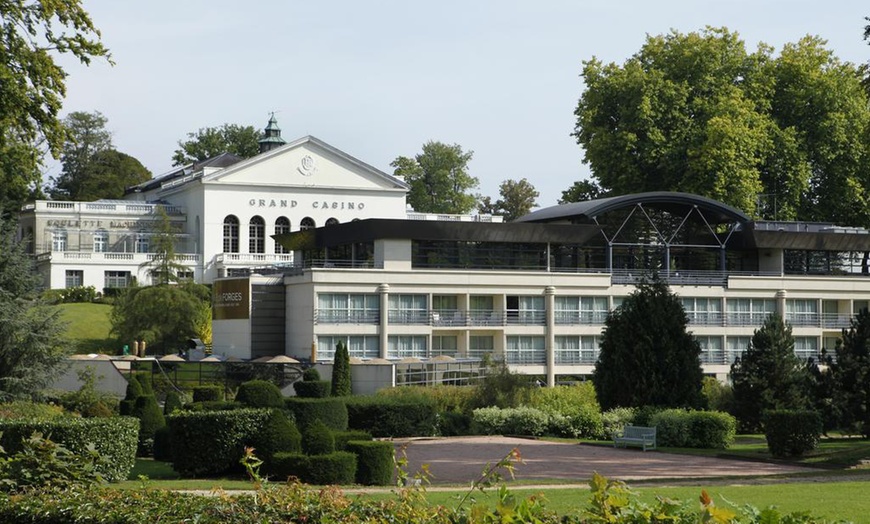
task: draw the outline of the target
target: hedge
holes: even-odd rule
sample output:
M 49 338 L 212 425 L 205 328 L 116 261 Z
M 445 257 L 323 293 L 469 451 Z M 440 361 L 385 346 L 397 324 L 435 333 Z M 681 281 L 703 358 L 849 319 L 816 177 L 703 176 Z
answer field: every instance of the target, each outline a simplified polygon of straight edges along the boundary
M 298 381 L 293 384 L 294 390 L 297 396 L 303 398 L 325 398 L 330 396 L 331 386 L 331 382 L 318 380 L 316 381 Z
M 193 388 L 193 402 L 214 401 L 220 401 L 225 400 L 224 395 L 224 389 L 222 386 L 214 385 L 207 385 L 203 386 L 197 386 Z
M 309 455 L 325 455 L 335 452 L 335 440 L 329 428 L 321 421 L 317 420 L 305 428 L 302 434 L 302 450 Z
M 733 442 L 736 432 L 736 420 L 733 416 L 722 412 L 685 410 L 679 409 L 667 409 L 650 416 L 649 425 L 657 428 L 656 437 L 658 446 L 671 447 L 722 449 L 726 448 Z
M 763 413 L 762 419 L 769 450 L 774 457 L 800 456 L 809 451 L 815 449 L 818 445 L 823 428 L 821 415 L 817 411 L 805 410 L 771 410 Z
M 250 407 L 257 408 L 284 408 L 284 398 L 279 388 L 271 382 L 263 380 L 251 380 L 240 385 L 235 398 L 235 401 Z
M 197 401 L 185 404 L 183 409 L 186 411 L 227 411 L 241 409 L 248 409 L 245 405 L 233 401 L 217 400 L 212 401 Z
M 264 468 L 267 472 L 271 464 L 271 457 L 278 452 L 301 452 L 301 435 L 294 422 L 290 420 L 284 410 L 272 409 L 269 417 L 261 430 L 250 440 L 250 445 L 255 448 L 255 453 L 257 457 L 264 461 Z
M 111 482 L 126 480 L 135 462 L 139 430 L 139 419 L 130 417 L 90 418 L 74 418 L 70 417 L 39 421 L 9 420 L 0 420 L 0 444 L 9 455 L 20 450 L 22 440 L 28 438 L 35 432 L 40 432 L 46 437 L 75 453 L 86 453 L 89 444 L 93 444 L 96 451 L 107 460 L 97 466 L 100 474 L 107 480 Z
M 357 456 L 356 483 L 364 485 L 389 485 L 392 481 L 395 464 L 394 457 L 395 451 L 392 441 L 349 441 L 346 449 Z
M 272 414 L 269 409 L 241 409 L 228 411 L 181 412 L 167 417 L 171 433 L 171 441 L 173 469 L 185 477 L 220 474 L 240 468 L 239 461 L 243 457 L 245 447 L 251 445 L 255 438 L 266 426 Z
M 310 398 L 288 397 L 285 401 L 285 406 L 294 416 L 298 428 L 302 431 L 316 420 L 320 420 L 334 431 L 344 431 L 348 429 L 348 409 L 343 398 Z
M 350 428 L 369 432 L 376 438 L 422 436 L 432 436 L 435 432 L 437 421 L 434 403 L 424 400 L 412 401 L 374 396 L 364 396 L 360 397 L 347 397 L 348 424 Z
M 332 433 L 334 438 L 336 451 L 346 451 L 347 443 L 351 441 L 370 441 L 374 438 L 370 433 L 359 430 L 350 430 L 346 431 L 335 431 Z
M 296 477 L 301 481 L 308 484 L 323 485 L 337 484 L 342 485 L 353 484 L 356 478 L 357 458 L 355 454 L 348 452 L 337 451 L 332 453 L 323 455 L 307 455 L 296 453 L 276 453 L 273 457 L 272 471 L 282 480 L 291 477 Z
M 473 424 L 479 433 L 490 435 L 520 435 L 539 436 L 544 434 L 550 426 L 551 416 L 538 409 L 529 407 L 507 408 L 489 407 L 474 409 L 473 414 Z

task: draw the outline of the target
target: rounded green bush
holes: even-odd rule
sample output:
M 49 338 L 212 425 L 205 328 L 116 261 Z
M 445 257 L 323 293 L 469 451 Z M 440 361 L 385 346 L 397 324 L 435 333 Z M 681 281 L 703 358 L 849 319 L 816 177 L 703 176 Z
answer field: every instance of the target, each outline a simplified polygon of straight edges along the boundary
M 356 482 L 363 485 L 389 485 L 392 481 L 394 466 L 394 457 L 395 451 L 392 442 L 388 441 L 349 441 L 346 450 L 356 455 L 357 459 Z
M 294 390 L 299 398 L 325 398 L 330 396 L 331 382 L 318 380 L 316 381 L 298 381 L 293 384 Z
M 308 382 L 313 381 L 317 381 L 322 380 L 319 371 L 313 367 L 309 367 L 303 371 L 302 380 Z
M 313 423 L 304 430 L 302 434 L 302 448 L 305 453 L 309 455 L 319 455 L 333 453 L 335 450 L 335 440 L 331 430 L 322 421 L 318 420 Z
M 253 408 L 284 408 L 284 398 L 279 388 L 271 382 L 263 380 L 252 380 L 241 384 L 235 397 L 235 401 Z
M 762 419 L 769 450 L 774 457 L 781 457 L 800 456 L 809 451 L 815 449 L 818 445 L 823 428 L 821 415 L 817 412 L 809 410 L 770 410 L 763 413 Z
M 170 415 L 175 411 L 183 409 L 183 405 L 181 396 L 178 392 L 174 391 L 168 391 L 164 403 L 164 415 Z
M 193 401 L 196 402 L 224 400 L 224 389 L 222 386 L 214 385 L 206 385 L 204 386 L 198 386 L 193 388 Z
M 263 426 L 251 440 L 250 445 L 255 448 L 255 455 L 265 462 L 265 469 L 268 470 L 273 455 L 277 452 L 298 452 L 302 451 L 301 442 L 301 435 L 296 426 L 282 410 L 273 409 L 268 419 Z

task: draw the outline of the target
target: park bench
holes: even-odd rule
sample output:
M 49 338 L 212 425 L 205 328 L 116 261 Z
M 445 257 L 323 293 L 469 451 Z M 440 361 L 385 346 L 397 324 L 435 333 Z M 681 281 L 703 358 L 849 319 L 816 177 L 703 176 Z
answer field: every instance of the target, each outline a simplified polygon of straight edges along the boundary
M 633 445 L 641 446 L 645 452 L 648 449 L 656 449 L 656 428 L 639 426 L 626 425 L 620 434 L 614 436 L 614 447 Z

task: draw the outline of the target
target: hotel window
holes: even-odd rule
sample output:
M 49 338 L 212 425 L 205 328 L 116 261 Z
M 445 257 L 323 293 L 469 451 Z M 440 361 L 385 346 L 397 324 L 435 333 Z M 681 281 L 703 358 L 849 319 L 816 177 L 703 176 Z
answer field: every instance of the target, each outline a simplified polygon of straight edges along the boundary
M 308 230 L 311 229 L 316 228 L 316 224 L 314 220 L 310 217 L 306 217 L 301 220 L 300 225 L 300 231 Z
M 469 338 L 469 343 L 468 356 L 471 358 L 482 358 L 486 355 L 493 355 L 494 347 L 493 337 L 488 335 L 483 336 L 481 335 L 471 335 Z
M 802 362 L 806 362 L 808 358 L 813 358 L 818 361 L 819 349 L 819 342 L 817 337 L 794 337 L 794 353 Z
M 700 354 L 701 363 L 706 364 L 726 364 L 722 343 L 722 337 L 714 336 L 696 336 L 694 337 L 701 347 L 701 356 Z
M 728 325 L 741 326 L 760 326 L 767 318 L 767 317 L 775 312 L 775 301 L 770 299 L 729 298 L 726 302 L 726 317 Z
M 180 270 L 176 272 L 176 277 L 180 280 L 191 280 L 191 282 L 194 278 L 194 271 L 190 270 Z
M 223 253 L 239 253 L 239 219 L 233 215 L 229 215 L 224 219 L 223 226 Z
M 135 248 L 137 253 L 149 253 L 149 237 L 145 234 L 141 233 L 137 235 Z
M 52 231 L 52 251 L 67 251 L 67 230 L 58 230 Z
M 79 287 L 83 286 L 83 270 L 66 270 L 65 275 L 65 287 L 68 288 Z
M 682 297 L 681 301 L 688 318 L 690 324 L 703 325 L 717 325 L 721 324 L 722 301 L 718 298 Z
M 546 363 L 545 337 L 541 336 L 507 336 L 506 341 L 505 354 L 506 362 L 510 364 L 542 364 Z
M 819 317 L 818 312 L 819 304 L 818 300 L 812 299 L 790 299 L 786 301 L 786 311 L 785 320 L 793 325 L 802 326 L 819 326 Z
M 317 322 L 325 324 L 329 323 L 344 324 L 376 324 L 379 320 L 379 294 L 352 294 L 330 293 L 319 293 L 318 300 Z
M 93 248 L 94 252 L 101 253 L 105 253 L 108 249 L 108 232 L 104 230 L 99 230 L 94 233 L 93 241 L 94 239 Z
M 432 295 L 432 323 L 437 326 L 446 325 L 465 325 L 465 320 L 464 312 L 458 310 L 458 297 L 455 295 Z
M 500 315 L 494 311 L 494 297 L 489 295 L 470 296 L 470 309 L 469 314 L 473 324 L 478 325 L 500 324 Z
M 511 324 L 528 325 L 542 325 L 546 323 L 546 314 L 543 296 L 506 296 L 506 307 L 507 322 Z
M 265 253 L 265 222 L 263 218 L 259 216 L 253 216 L 249 223 L 249 253 Z
M 420 358 L 427 358 L 427 337 L 424 335 L 388 335 L 387 358 L 398 359 L 411 357 Z
M 733 363 L 736 358 L 742 356 L 747 351 L 751 341 L 751 337 L 747 336 L 728 336 L 726 340 L 726 363 Z
M 428 324 L 427 295 L 397 294 L 388 296 L 389 310 L 389 322 L 399 324 Z
M 277 219 L 275 223 L 275 234 L 278 235 L 290 233 L 291 224 L 288 218 L 282 216 Z M 275 254 L 282 254 L 289 253 L 287 249 L 277 241 L 275 241 Z
M 352 336 L 338 335 L 340 336 L 319 336 L 317 340 L 317 360 L 330 360 L 334 358 L 335 350 L 337 343 L 342 340 L 346 345 L 350 357 L 365 359 L 376 358 L 380 357 L 379 350 L 379 339 L 378 335 Z
M 104 276 L 104 287 L 109 288 L 127 288 L 132 274 L 128 271 L 105 271 Z
M 554 353 L 556 364 L 586 364 L 590 365 L 595 364 L 598 358 L 600 342 L 599 336 L 591 335 L 589 336 L 556 336 L 554 340 Z
M 555 298 L 554 304 L 555 308 L 555 322 L 558 324 L 603 324 L 607 317 L 609 310 L 607 297 L 560 296 Z
M 458 353 L 458 337 L 455 335 L 432 335 L 432 343 L 431 356 L 433 357 L 441 355 L 445 355 L 453 357 L 456 357 Z

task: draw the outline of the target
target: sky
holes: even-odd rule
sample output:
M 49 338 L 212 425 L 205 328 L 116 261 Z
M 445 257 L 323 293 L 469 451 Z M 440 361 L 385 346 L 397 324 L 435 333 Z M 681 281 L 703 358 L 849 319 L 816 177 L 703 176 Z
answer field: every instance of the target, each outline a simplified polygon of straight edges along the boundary
M 591 173 L 573 136 L 575 108 L 584 88 L 580 74 L 583 62 L 592 58 L 621 64 L 640 49 L 647 35 L 698 31 L 709 25 L 739 32 L 751 52 L 762 41 L 778 50 L 808 34 L 824 37 L 837 58 L 858 64 L 870 61 L 870 47 L 862 38 L 870 6 L 855 0 L 595 0 L 553 1 L 471 0 L 407 1 L 151 0 L 147 1 L 83 0 L 116 65 L 96 60 L 87 68 L 67 58 L 59 60 L 69 75 L 63 113 L 98 110 L 107 118 L 116 148 L 139 159 L 155 176 L 169 170 L 178 141 L 200 128 L 232 123 L 263 128 L 274 111 L 287 142 L 310 134 L 389 174 L 396 156 L 415 156 L 429 139 L 457 145 L 474 152 L 468 171 L 481 182 L 476 192 L 496 199 L 501 181 L 525 178 L 539 190 L 538 206 L 556 205 L 562 191 Z M 50 163 L 45 178 L 59 174 L 59 165 Z

